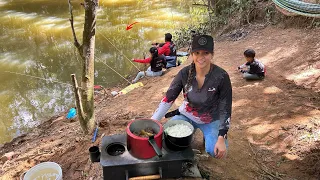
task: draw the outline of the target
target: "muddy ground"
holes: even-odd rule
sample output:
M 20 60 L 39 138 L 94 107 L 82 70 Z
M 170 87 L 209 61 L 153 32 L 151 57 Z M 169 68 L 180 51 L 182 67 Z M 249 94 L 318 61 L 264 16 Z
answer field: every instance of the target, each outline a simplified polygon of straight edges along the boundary
M 241 36 L 237 35 L 240 31 L 235 31 L 217 38 L 213 62 L 226 70 L 231 78 L 233 89 L 233 106 L 231 127 L 229 133 L 229 146 L 228 157 L 222 160 L 212 159 L 199 162 L 199 167 L 204 176 L 209 179 L 320 179 L 320 54 L 320 29 L 286 29 L 275 27 L 261 27 L 256 25 L 241 29 Z M 46 161 L 54 161 L 61 165 L 64 179 L 102 179 L 102 169 L 100 165 L 91 163 L 88 154 L 88 148 L 93 145 L 99 145 L 102 135 L 125 133 L 126 126 L 131 119 L 142 117 L 150 117 L 160 101 L 173 78 L 181 68 L 189 64 L 190 60 L 184 64 L 169 70 L 161 77 L 143 79 L 144 86 L 125 95 L 114 98 L 109 94 L 113 90 L 121 90 L 118 88 L 106 89 L 107 95 L 102 91 L 96 93 L 96 118 L 99 122 L 100 127 L 97 142 L 91 143 L 92 134 L 84 136 L 77 121 L 67 121 L 62 114 L 52 118 L 31 132 L 0 146 L 0 156 L 13 151 L 15 154 L 12 160 L 0 161 L 0 179 L 18 179 L 22 173 L 38 163 Z M 248 48 L 256 49 L 256 57 L 267 65 L 267 77 L 262 81 L 244 81 L 236 70 L 237 66 L 244 63 L 243 51 Z M 201 132 L 197 131 L 193 147 L 203 151 Z M 175 103 L 172 109 L 177 108 L 182 100 L 181 96 Z M 168 119 L 164 119 L 160 122 L 165 123 Z

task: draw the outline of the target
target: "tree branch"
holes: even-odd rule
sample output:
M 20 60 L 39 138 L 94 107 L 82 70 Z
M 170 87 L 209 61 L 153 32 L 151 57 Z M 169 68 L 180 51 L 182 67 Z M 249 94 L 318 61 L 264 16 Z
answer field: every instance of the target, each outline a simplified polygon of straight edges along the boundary
M 266 176 L 270 179 L 282 180 L 283 179 L 279 176 L 283 176 L 284 174 L 279 173 L 269 172 L 266 166 L 267 165 L 265 165 L 257 160 L 257 154 L 253 149 L 250 142 L 248 142 L 249 144 L 249 146 L 254 156 L 253 157 L 256 162 L 258 166 L 262 172 L 261 171 L 260 175 L 265 176 Z
M 82 51 L 80 43 L 78 42 L 74 28 L 73 17 L 73 13 L 72 9 L 71 0 L 68 0 L 69 8 L 70 16 L 71 16 L 69 20 L 71 25 L 73 36 L 74 40 L 74 44 L 77 48 L 82 55 Z
M 81 96 L 80 94 L 78 85 L 75 74 L 71 74 L 71 78 L 73 83 L 75 96 L 76 104 L 78 115 L 79 121 L 80 119 L 80 124 L 82 128 L 82 130 L 86 133 L 88 132 L 86 123 L 84 119 L 85 119 L 85 114 L 83 109 Z
M 208 7 L 208 5 L 204 4 L 193 3 L 192 5 L 195 6 L 203 6 Z
M 196 3 L 191 4 L 194 6 L 202 6 L 206 7 L 212 11 L 214 11 L 214 8 L 211 6 L 209 0 L 207 5 L 205 2 L 204 4 Z M 208 11 L 209 11 L 209 10 L 208 9 Z

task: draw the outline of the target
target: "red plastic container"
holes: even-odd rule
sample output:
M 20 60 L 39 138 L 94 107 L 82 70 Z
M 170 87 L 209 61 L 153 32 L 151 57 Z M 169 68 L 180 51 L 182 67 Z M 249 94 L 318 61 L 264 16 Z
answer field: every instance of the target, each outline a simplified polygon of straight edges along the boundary
M 163 128 L 162 126 L 158 121 L 150 119 L 136 119 L 131 121 L 128 125 L 126 129 L 127 135 L 127 148 L 130 153 L 135 157 L 141 159 L 146 159 L 151 158 L 157 155 L 155 148 L 153 147 L 149 141 L 149 138 L 137 136 L 138 135 L 133 134 L 133 132 L 139 132 L 148 128 L 152 128 L 155 133 L 154 137 L 154 141 L 161 151 L 162 147 Z

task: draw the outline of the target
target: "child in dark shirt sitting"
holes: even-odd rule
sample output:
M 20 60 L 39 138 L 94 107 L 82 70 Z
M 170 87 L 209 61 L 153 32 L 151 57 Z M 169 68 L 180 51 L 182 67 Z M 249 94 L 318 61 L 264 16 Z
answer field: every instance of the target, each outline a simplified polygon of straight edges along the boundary
M 246 49 L 248 50 L 244 51 L 244 56 L 247 62 L 244 64 L 238 67 L 238 69 L 242 74 L 243 72 L 243 78 L 247 80 L 260 80 L 264 78 L 265 76 L 265 68 L 264 64 L 256 59 L 255 58 L 255 51 L 251 49 Z M 247 68 L 247 70 L 244 70 L 244 68 Z

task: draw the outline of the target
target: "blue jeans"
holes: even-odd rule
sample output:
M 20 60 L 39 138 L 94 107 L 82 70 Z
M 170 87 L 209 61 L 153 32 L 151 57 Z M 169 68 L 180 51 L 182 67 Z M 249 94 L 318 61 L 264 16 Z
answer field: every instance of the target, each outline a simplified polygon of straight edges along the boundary
M 163 72 L 162 71 L 154 72 L 150 69 L 152 68 L 150 67 L 146 70 L 148 71 L 143 72 L 145 71 L 140 71 L 137 75 L 135 79 L 134 78 L 133 83 L 135 83 L 140 79 L 144 77 L 145 75 L 150 77 L 161 76 Z
M 243 74 L 243 78 L 247 80 L 260 80 L 264 78 L 263 76 L 259 76 L 256 74 L 251 74 L 246 72 L 244 73 Z
M 214 151 L 214 147 L 218 139 L 218 136 L 220 121 L 214 121 L 208 124 L 199 124 L 194 122 L 190 119 L 183 115 L 176 115 L 169 120 L 183 120 L 188 122 L 193 125 L 194 129 L 195 129 L 199 128 L 202 132 L 205 140 L 205 151 L 213 157 L 215 157 Z M 226 147 L 228 148 L 228 142 L 229 141 L 225 140 Z

